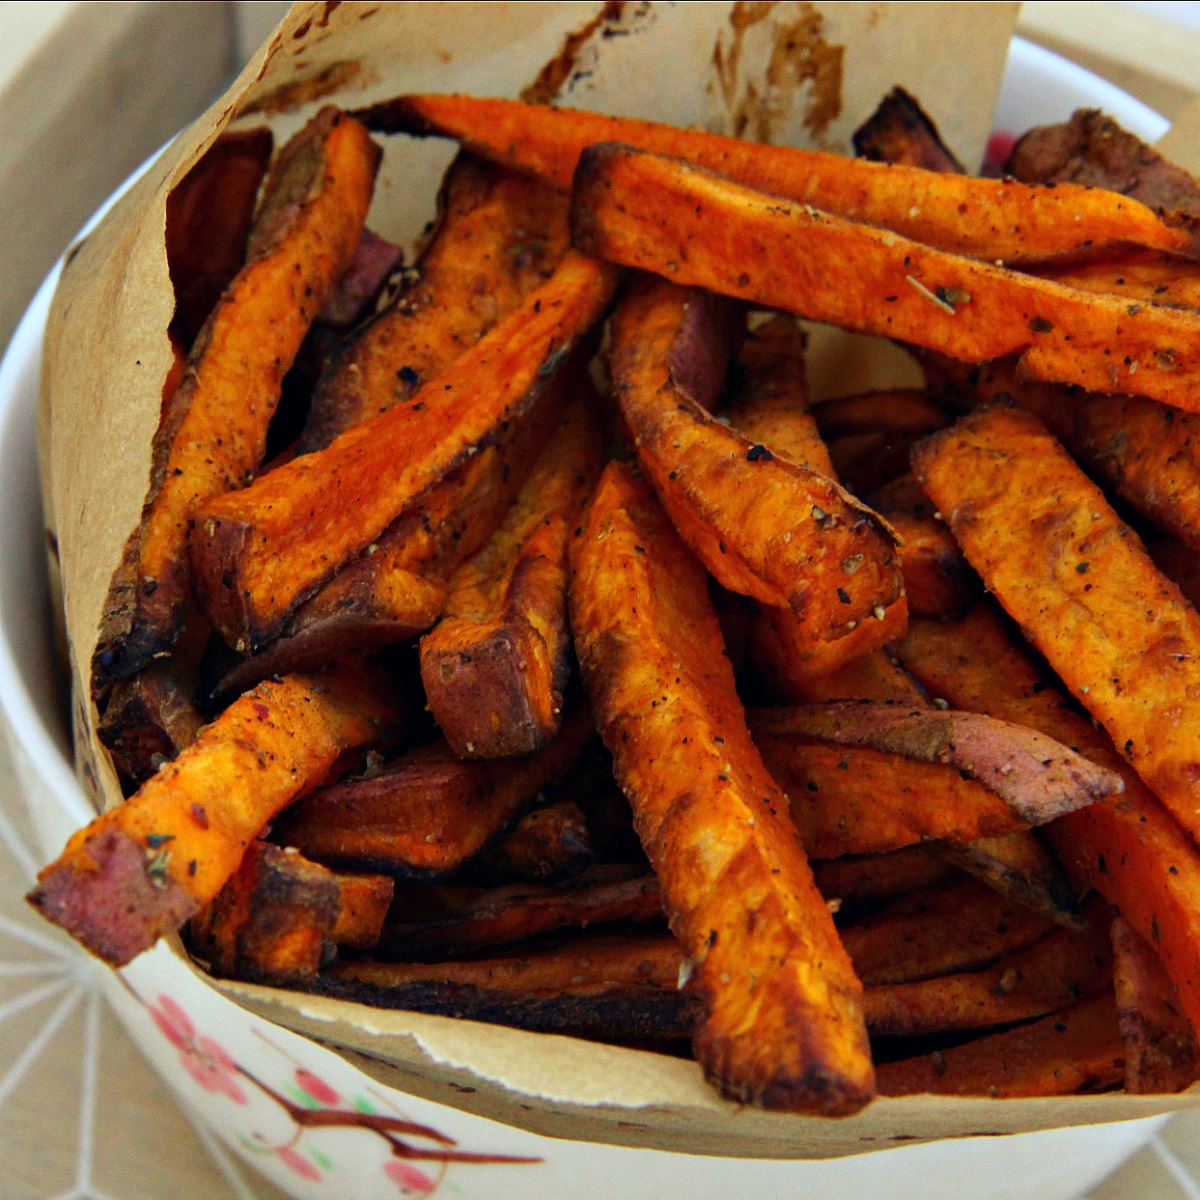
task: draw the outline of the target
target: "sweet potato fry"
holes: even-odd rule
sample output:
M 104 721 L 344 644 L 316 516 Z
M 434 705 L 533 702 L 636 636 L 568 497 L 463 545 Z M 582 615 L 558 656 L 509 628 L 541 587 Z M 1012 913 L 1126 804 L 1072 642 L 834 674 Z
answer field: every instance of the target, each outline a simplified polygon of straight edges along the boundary
M 338 964 L 315 985 L 318 991 L 383 1007 L 403 1008 L 492 1022 L 541 1031 L 619 1041 L 688 1037 L 696 1021 L 696 998 L 676 987 L 682 957 L 677 941 L 666 933 L 579 938 L 533 955 L 519 949 L 504 957 L 459 963 L 420 964 L 361 961 Z
M 490 443 L 420 496 L 367 547 L 289 617 L 280 636 L 251 657 L 224 666 L 210 699 L 218 706 L 270 675 L 313 668 L 340 656 L 363 653 L 402 641 L 430 628 L 444 610 L 449 575 L 468 557 L 480 549 L 502 522 L 562 410 L 564 396 L 578 385 L 582 363 L 576 360 L 559 367 L 527 416 L 497 431 Z
M 243 266 L 257 195 L 272 152 L 274 138 L 267 128 L 223 132 L 167 198 L 165 239 L 168 265 L 176 301 L 170 328 L 187 352 L 226 289 Z
M 414 267 L 419 274 L 400 294 L 392 305 L 351 338 L 318 383 L 301 443 L 302 453 L 323 448 L 346 429 L 411 398 L 549 278 L 569 246 L 566 199 L 536 181 L 461 154 L 448 170 L 440 194 L 437 227 Z
M 877 914 L 838 930 L 864 987 L 913 981 L 984 968 L 1003 956 L 1024 949 L 1049 934 L 1053 927 L 1048 920 L 1012 903 L 1007 898 L 974 879 L 964 879 L 911 893 Z
M 478 864 L 489 877 L 527 883 L 561 881 L 577 876 L 595 861 L 596 854 L 585 813 L 573 799 L 563 799 L 527 813 L 497 845 L 485 854 Z
M 960 876 L 958 870 L 940 858 L 934 846 L 915 845 L 881 855 L 849 856 L 836 859 L 814 861 L 812 867 L 818 888 L 829 901 L 837 903 L 839 916 L 860 910 L 873 909 L 920 889 L 933 887 Z
M 1016 903 L 1032 909 L 1058 924 L 1077 930 L 1080 926 L 1079 907 L 1063 867 L 1034 831 L 1018 831 L 999 837 L 979 839 L 969 843 L 940 843 L 936 850 L 944 859 L 981 880 Z
M 616 141 L 690 161 L 754 188 L 889 229 L 941 248 L 990 260 L 1054 258 L 1082 248 L 1131 243 L 1193 255 L 1195 237 L 1186 219 L 1176 229 L 1139 203 L 1073 187 L 1035 189 L 995 180 L 969 178 L 935 179 L 930 172 L 903 166 L 889 167 L 821 152 L 771 146 L 641 121 L 504 100 L 410 94 L 359 111 L 357 115 L 374 131 L 454 137 L 475 153 L 543 178 L 564 190 L 569 188 L 583 148 L 596 143 Z
M 407 404 L 381 414 L 343 433 L 328 448 L 299 458 L 261 477 L 253 486 L 217 499 L 199 508 L 191 541 L 198 600 L 228 642 L 256 649 L 280 631 L 290 612 L 354 555 L 368 546 L 420 494 L 479 450 L 496 428 L 527 416 L 555 367 L 605 312 L 619 276 L 610 266 L 570 253 L 553 277 Z
M 338 915 L 340 902 L 339 885 L 330 870 L 268 843 L 257 840 L 249 847 L 239 869 L 211 902 L 189 924 L 190 946 L 218 976 L 286 986 L 314 978 L 321 967 Z
M 362 950 L 373 948 L 379 941 L 394 893 L 395 883 L 390 876 L 370 873 L 333 871 L 333 875 L 339 886 L 340 901 L 337 916 L 330 938 L 336 946 Z
M 1140 394 L 1192 411 L 1200 405 L 1194 377 L 1200 368 L 1200 313 L 1081 292 L 987 263 L 946 254 L 885 230 L 858 224 L 733 184 L 690 164 L 615 145 L 589 147 L 582 156 L 572 202 L 573 243 L 585 252 L 670 277 L 676 284 L 697 286 L 859 332 L 887 336 L 973 362 L 1016 353 L 1025 376 L 1120 394 Z
M 520 885 L 488 890 L 474 903 L 443 920 L 387 926 L 376 953 L 379 958 L 451 958 L 469 951 L 521 941 L 549 931 L 571 927 L 585 928 L 615 921 L 662 922 L 664 918 L 658 882 L 653 874 L 643 874 L 638 877 L 593 883 L 585 876 L 568 888 Z
M 1068 123 L 1031 129 L 1015 145 L 1005 169 L 1018 180 L 1038 184 L 1074 184 L 1116 192 L 1135 199 L 1158 212 L 1178 213 L 1200 218 L 1200 185 L 1187 171 L 1170 163 L 1155 149 L 1120 127 L 1118 123 L 1098 110 L 1078 110 Z
M 952 152 L 945 146 L 935 125 L 916 100 L 902 88 L 896 86 L 883 99 L 870 118 L 853 133 L 852 142 L 858 157 L 874 162 L 913 167 L 941 173 L 961 175 L 967 174 Z
M 1021 381 L 1012 360 L 998 360 L 968 371 L 959 364 L 926 361 L 946 385 L 957 387 L 977 402 L 1010 398 L 1040 418 L 1090 474 L 1163 529 L 1200 549 L 1200 417 L 1144 398 L 1085 393 L 1059 385 Z
M 928 709 L 906 710 L 885 704 L 845 702 L 787 709 L 760 709 L 750 714 L 750 727 L 758 744 L 803 747 L 867 748 L 914 762 L 947 767 L 964 781 L 975 780 L 1003 801 L 1027 824 L 1040 824 L 1125 789 L 1120 776 L 1032 729 L 970 713 Z
M 1001 621 L 989 607 L 980 603 L 960 623 L 914 620 L 907 637 L 894 648 L 910 671 L 924 683 L 932 695 L 944 697 L 957 706 L 1033 726 L 1069 744 L 1093 760 L 1122 773 L 1126 792 L 1114 801 L 1102 800 L 1045 827 L 1079 894 L 1094 886 L 1156 949 L 1180 991 L 1181 1000 L 1193 1023 L 1200 1027 L 1200 852 L 1102 733 L 1072 709 L 1013 640 Z
M 880 1094 L 894 1096 L 925 1092 L 952 1095 L 974 1095 L 1001 1098 L 1067 1095 L 1082 1091 L 1102 1091 L 1119 1085 L 1124 1075 L 1123 1050 L 1113 998 L 1104 997 L 1075 1006 L 1035 1022 L 925 1056 L 880 1065 L 877 1071 Z
M 823 673 L 890 640 L 902 628 L 905 617 L 901 579 L 889 530 L 831 480 L 755 445 L 706 413 L 725 375 L 729 334 L 723 308 L 706 295 L 647 278 L 636 282 L 614 315 L 610 359 L 615 393 L 637 449 L 638 460 L 682 537 L 723 586 L 779 611 L 771 616 L 778 637 L 794 639 L 813 673 Z
M 568 542 L 603 466 L 600 430 L 593 413 L 597 398 L 593 392 L 570 400 L 559 427 L 549 439 L 507 517 L 492 539 L 452 576 L 442 620 L 420 642 L 421 673 L 429 708 L 456 756 L 494 758 L 534 752 L 556 734 L 561 722 L 563 694 L 571 666 L 571 647 L 567 616 Z
M 1125 1091 L 1130 1094 L 1157 1094 L 1179 1092 L 1200 1077 L 1200 1049 L 1195 1031 L 1181 1008 L 1178 991 L 1153 950 L 1120 916 L 1113 919 L 1111 929 L 1114 957 L 1114 985 L 1119 1025 L 1125 1048 Z
M 185 674 L 177 660 L 168 658 L 154 662 L 133 678 L 116 685 L 110 694 L 98 730 L 100 740 L 110 752 L 123 780 L 135 788 L 155 773 L 163 763 L 173 759 L 194 740 L 204 721 L 188 691 Z
M 360 123 L 326 107 L 287 144 L 271 172 L 252 233 L 248 261 L 220 301 L 192 351 L 182 384 L 167 405 L 155 439 L 150 490 L 140 527 L 132 535 L 112 584 L 92 668 L 97 691 L 103 692 L 112 681 L 127 678 L 172 645 L 189 602 L 188 528 L 198 508 L 212 496 L 243 486 L 264 457 L 268 423 L 279 400 L 281 381 L 314 317 L 355 251 L 372 194 L 380 153 Z
M 112 966 L 124 965 L 213 899 L 239 866 L 247 846 L 287 803 L 326 780 L 346 751 L 380 740 L 396 717 L 385 686 L 372 672 L 358 668 L 332 671 L 318 677 L 291 676 L 261 684 L 227 709 L 175 760 L 149 779 L 132 799 L 102 815 L 71 838 L 61 856 L 41 872 L 29 902 Z
M 772 684 L 791 702 L 797 704 L 821 704 L 834 701 L 859 700 L 898 705 L 908 708 L 925 706 L 925 699 L 918 685 L 904 670 L 896 665 L 885 651 L 878 651 L 852 661 L 828 675 L 810 677 L 802 676 L 785 678 L 780 670 L 770 671 L 767 657 L 756 660 L 756 664 Z M 760 651 L 766 648 L 760 643 Z
M 966 417 L 951 429 L 927 439 L 914 453 L 914 468 L 923 487 L 940 508 L 969 560 L 1001 603 L 1022 626 L 1081 703 L 1100 721 L 1128 760 L 1185 828 L 1200 834 L 1200 728 L 1181 716 L 1200 693 L 1200 617 L 1154 566 L 1138 539 L 1036 418 L 1013 408 L 993 406 Z
M 1038 264 L 1028 273 L 1080 290 L 1121 296 L 1134 301 L 1174 305 L 1189 308 L 1200 308 L 1200 278 L 1191 262 L 1150 251 L 1129 251 L 1113 258 L 1060 265 Z
M 1060 929 L 988 968 L 909 983 L 883 985 L 865 988 L 866 1019 L 873 1036 L 913 1036 L 935 1032 L 983 1028 L 1044 1015 L 1112 991 L 1112 958 L 1106 922 L 1102 921 L 1083 934 Z
M 767 773 L 749 737 L 700 564 L 682 544 L 647 486 L 616 462 L 603 475 L 575 550 L 571 619 L 586 687 L 620 783 L 633 806 L 637 828 L 661 883 L 666 911 L 692 968 L 689 987 L 702 1003 L 693 1048 L 706 1073 L 727 1094 L 768 1107 L 838 1114 L 858 1110 L 872 1095 L 872 1069 L 861 1014 L 861 990 L 782 807 L 786 799 Z
M 509 760 L 460 761 L 444 742 L 414 751 L 370 777 L 344 781 L 316 791 L 292 807 L 276 826 L 275 840 L 295 846 L 308 857 L 328 865 L 384 871 L 396 875 L 438 876 L 460 867 L 532 805 L 540 789 L 562 776 L 578 757 L 593 730 L 585 712 L 577 711 L 545 749 L 531 756 Z

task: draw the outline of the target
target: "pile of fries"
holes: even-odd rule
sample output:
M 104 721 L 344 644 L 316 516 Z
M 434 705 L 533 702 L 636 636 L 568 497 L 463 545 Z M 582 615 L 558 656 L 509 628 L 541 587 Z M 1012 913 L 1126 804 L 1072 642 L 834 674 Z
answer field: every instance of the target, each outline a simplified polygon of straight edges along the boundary
M 177 931 L 216 975 L 693 1055 L 725 1096 L 777 1110 L 845 1116 L 880 1094 L 1051 1095 L 1101 1090 L 1177 1092 L 1200 1075 L 1200 616 L 1200 463 L 1190 427 L 1200 409 L 1200 186 L 1096 113 L 1024 137 L 1003 180 L 968 177 L 913 100 L 897 90 L 856 135 L 857 159 L 510 101 L 410 95 L 353 114 L 326 107 L 275 155 L 265 131 L 225 134 L 173 192 L 167 214 L 177 368 L 166 384 L 148 500 L 113 582 L 91 674 L 92 702 L 130 798 L 76 834 L 29 898 L 43 913 L 115 966 Z M 443 181 L 437 218 L 414 265 L 365 225 L 381 150 L 372 134 L 454 137 L 463 147 Z M 897 340 L 924 365 L 929 387 L 810 402 L 799 317 Z

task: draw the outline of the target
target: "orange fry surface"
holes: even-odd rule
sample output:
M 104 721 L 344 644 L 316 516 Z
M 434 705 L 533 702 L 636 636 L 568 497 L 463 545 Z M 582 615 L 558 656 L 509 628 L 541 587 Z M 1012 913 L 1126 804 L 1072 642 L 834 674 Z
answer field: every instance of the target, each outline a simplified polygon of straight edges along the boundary
M 934 246 L 987 259 L 1035 259 L 1057 257 L 1078 249 L 1128 242 L 1194 256 L 1194 235 L 1188 228 L 1174 228 L 1144 204 L 1100 190 L 1062 184 L 1052 189 L 1019 184 L 1009 180 L 938 176 L 935 172 L 907 166 L 890 166 L 818 151 L 772 146 L 644 121 L 500 99 L 480 99 L 458 95 L 408 95 L 359 111 L 358 116 L 373 130 L 453 137 L 477 154 L 541 177 L 566 191 L 585 146 L 616 141 L 692 162 L 757 189 L 893 230 Z
M 701 565 L 680 541 L 649 489 L 624 466 L 613 463 L 603 475 L 575 550 L 571 618 L 584 679 L 602 737 L 613 754 L 617 776 L 634 810 L 636 827 L 661 883 L 665 910 L 692 968 L 689 986 L 703 1006 L 693 1045 L 707 1076 L 728 1095 L 772 1108 L 838 1114 L 855 1112 L 871 1098 L 873 1074 L 862 1015 L 862 991 L 786 815 L 786 798 L 770 778 L 749 736 Z
M 1093 391 L 1144 395 L 1187 410 L 1200 409 L 1200 313 L 1087 293 L 982 262 L 945 253 L 892 233 L 753 191 L 684 162 L 648 154 L 616 144 L 589 148 L 582 158 L 573 196 L 572 225 L 575 246 L 588 253 L 664 275 L 678 284 L 696 286 L 858 332 L 897 338 L 971 363 L 1017 353 L 1027 377 L 1079 385 Z
M 618 273 L 607 264 L 570 253 L 552 278 L 412 400 L 347 430 L 325 449 L 299 458 L 261 477 L 252 487 L 216 499 L 198 511 L 191 546 L 200 601 L 228 642 L 260 645 L 281 628 L 289 612 L 355 553 L 367 546 L 418 495 L 481 448 L 481 444 L 501 422 L 520 420 L 534 404 L 554 368 L 605 311 L 617 285 Z

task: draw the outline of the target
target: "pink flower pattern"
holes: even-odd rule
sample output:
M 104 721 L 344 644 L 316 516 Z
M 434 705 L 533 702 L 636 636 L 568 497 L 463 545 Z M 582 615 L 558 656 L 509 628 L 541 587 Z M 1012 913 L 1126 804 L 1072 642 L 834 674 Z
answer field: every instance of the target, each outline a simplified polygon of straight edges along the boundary
M 436 1188 L 438 1183 L 423 1171 L 409 1163 L 399 1159 L 393 1159 L 384 1165 L 384 1172 L 400 1186 L 403 1192 L 408 1195 L 429 1196 Z
M 239 1083 L 237 1065 L 225 1050 L 211 1038 L 198 1034 L 191 1020 L 179 1004 L 165 994 L 159 994 L 158 1005 L 146 1005 L 158 1028 L 177 1050 L 183 1067 L 199 1085 L 207 1091 L 223 1094 L 237 1104 L 247 1104 L 247 1098 Z
M 283 1162 L 299 1176 L 312 1181 L 319 1181 L 321 1177 L 320 1173 L 314 1164 L 290 1145 L 278 1149 L 276 1153 Z

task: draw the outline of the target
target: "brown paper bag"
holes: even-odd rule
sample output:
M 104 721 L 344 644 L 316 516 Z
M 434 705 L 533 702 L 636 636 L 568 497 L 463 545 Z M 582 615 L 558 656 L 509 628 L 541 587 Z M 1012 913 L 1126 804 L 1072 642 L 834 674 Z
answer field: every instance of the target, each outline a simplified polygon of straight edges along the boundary
M 979 162 L 1018 5 L 981 3 L 596 4 L 590 3 L 298 4 L 222 99 L 151 166 L 98 229 L 70 251 L 47 331 L 41 430 L 46 511 L 62 566 L 80 776 L 98 809 L 120 800 L 112 767 L 95 737 L 88 673 L 109 581 L 144 500 L 163 381 L 171 359 L 166 333 L 173 305 L 164 244 L 165 196 L 230 122 L 270 123 L 281 142 L 323 101 L 356 107 L 408 90 L 539 98 L 769 140 L 847 151 L 850 133 L 896 83 L 920 97 L 963 162 Z M 921 1097 L 877 1101 L 856 1118 L 835 1121 L 762 1113 L 725 1102 L 705 1085 L 694 1062 L 446 1018 L 386 1011 L 247 985 L 220 983 L 221 991 L 268 1018 L 332 1044 L 389 1085 L 541 1132 L 584 1139 L 714 1154 L 828 1158 L 916 1140 L 1019 1131 L 1147 1116 L 1195 1103 L 1197 1097 L 1080 1097 L 1002 1102 Z M 435 190 L 454 149 L 448 142 L 389 139 L 369 225 L 386 236 L 408 243 L 432 214 Z M 823 346 L 819 371 L 835 379 L 850 351 L 861 366 L 861 338 Z

